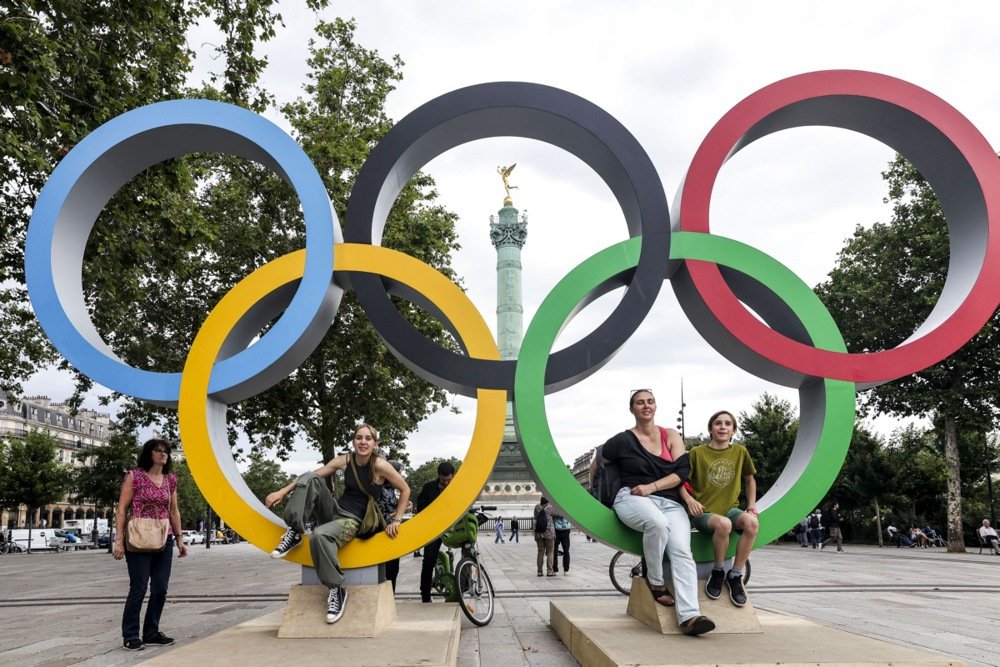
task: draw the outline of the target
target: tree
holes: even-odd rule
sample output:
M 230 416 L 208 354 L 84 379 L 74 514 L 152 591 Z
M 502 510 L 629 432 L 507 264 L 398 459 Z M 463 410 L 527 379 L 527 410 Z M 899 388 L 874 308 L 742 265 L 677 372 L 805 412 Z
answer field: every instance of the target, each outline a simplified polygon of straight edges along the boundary
M 84 291 L 96 328 L 110 348 L 129 365 L 155 370 L 178 370 L 205 315 L 224 293 L 259 265 L 302 246 L 304 229 L 299 204 L 287 183 L 259 165 L 227 155 L 194 155 L 167 161 L 140 174 L 114 196 L 102 212 L 89 239 L 84 265 Z M 446 392 L 416 377 L 392 356 L 352 297 L 348 294 L 328 335 L 311 357 L 286 381 L 230 410 L 231 443 L 243 432 L 257 449 L 275 449 L 282 459 L 303 435 L 328 461 L 337 447 L 350 441 L 355 424 L 364 420 L 377 426 L 388 457 L 406 462 L 405 438 L 427 414 L 446 405 Z M 354 43 L 354 22 L 319 23 L 310 57 L 311 79 L 303 98 L 281 108 L 323 178 L 338 215 L 343 219 L 353 178 L 374 146 L 393 124 L 384 111 L 386 98 L 402 75 L 399 57 L 388 60 Z M 219 53 L 225 57 L 226 72 L 197 91 L 185 91 L 178 83 L 133 93 L 127 86 L 116 103 L 82 122 L 76 141 L 102 120 L 145 102 L 188 94 L 220 99 L 261 111 L 271 103 L 270 95 L 256 87 L 262 61 L 252 57 L 253 45 L 273 35 L 272 2 L 231 3 L 206 0 L 195 5 L 202 15 L 211 15 L 226 37 Z M 455 216 L 436 204 L 432 179 L 418 173 L 397 198 L 383 236 L 384 245 L 404 251 L 450 275 L 450 253 L 456 247 Z M 116 421 L 126 432 L 155 424 L 170 437 L 176 436 L 176 413 L 115 395 L 125 401 Z M 396 301 L 401 311 L 421 332 L 447 346 L 452 341 L 439 322 L 407 302 Z M 24 202 L 4 210 L 26 210 L 55 160 L 42 164 Z M 186 13 L 175 30 L 152 38 L 178 44 L 191 17 Z M 74 14 L 83 32 L 110 30 L 105 24 Z M 185 72 L 186 62 L 168 62 L 153 68 L 169 73 Z M 92 382 L 78 375 L 76 402 Z M 151 26 L 138 19 L 127 30 L 142 33 Z M 46 41 L 42 54 L 55 48 Z
M 136 466 L 140 448 L 139 444 L 134 433 L 124 433 L 115 431 L 104 445 L 87 450 L 81 457 L 85 464 L 75 470 L 73 485 L 75 496 L 82 500 L 88 500 L 99 506 L 110 507 L 116 513 L 122 483 L 127 472 Z M 112 545 L 109 539 L 108 551 L 111 551 Z
M 258 452 L 252 452 L 250 456 L 250 464 L 247 470 L 243 475 L 243 479 L 254 495 L 262 502 L 268 494 L 281 488 L 288 484 L 294 476 L 285 473 L 277 462 L 267 460 Z M 278 516 L 283 516 L 284 500 L 270 509 Z
M 897 157 L 882 175 L 889 185 L 888 201 L 894 206 L 891 223 L 877 223 L 867 230 L 858 226 L 839 254 L 837 265 L 826 281 L 817 287 L 817 292 L 841 326 L 849 351 L 885 350 L 897 345 L 926 319 L 941 293 L 948 267 L 949 247 L 945 219 L 933 190 L 916 169 L 902 157 Z M 1000 326 L 996 313 L 976 336 L 946 360 L 908 377 L 875 387 L 859 398 L 861 414 L 884 413 L 900 416 L 939 416 L 943 432 L 943 456 L 947 466 L 947 527 L 949 552 L 965 552 L 962 517 L 961 469 L 957 435 L 962 423 L 993 424 L 1000 397 Z
M 841 503 L 841 512 L 846 515 L 858 526 L 862 523 L 867 524 L 869 517 L 874 517 L 875 533 L 881 545 L 881 502 L 894 487 L 894 472 L 889 463 L 884 443 L 881 438 L 860 424 L 856 424 L 844 463 L 833 485 L 827 495 L 827 503 L 831 504 L 835 501 Z
M 0 505 L 12 508 L 24 504 L 27 508 L 29 535 L 30 540 L 34 514 L 37 509 L 61 499 L 67 492 L 71 479 L 70 468 L 56 460 L 57 445 L 50 435 L 34 430 L 22 439 L 7 438 L 0 468 Z
M 742 440 L 753 460 L 757 471 L 755 475 L 758 498 L 762 497 L 778 478 L 783 470 L 793 448 L 798 429 L 798 419 L 791 404 L 765 392 L 751 407 L 751 412 L 740 412 L 738 419 L 739 430 L 742 435 Z
M 178 506 L 181 518 L 182 526 L 197 527 L 199 522 L 205 518 L 209 506 L 194 480 L 189 467 L 186 461 L 175 461 L 172 472 L 176 475 L 178 484 L 177 488 Z
M 207 0 L 184 3 L 72 3 L 38 0 L 6 2 L 0 10 L 0 113 L 4 120 L 0 136 L 0 271 L 0 328 L 5 333 L 0 346 L 0 388 L 17 395 L 25 378 L 57 358 L 31 313 L 24 286 L 23 251 L 25 230 L 38 193 L 58 161 L 89 132 L 118 114 L 150 103 L 184 96 L 186 79 L 192 70 L 193 54 L 187 45 L 187 30 L 208 16 L 223 31 L 223 42 L 216 50 L 226 66 L 225 76 L 214 76 L 231 95 L 252 94 L 264 62 L 252 55 L 257 41 L 269 39 L 281 17 L 271 10 L 274 0 L 251 0 L 241 3 Z M 179 243 L 183 247 L 204 236 L 196 217 L 183 214 L 189 207 L 180 193 L 172 197 L 171 187 L 187 176 L 182 161 L 155 168 L 126 187 L 105 212 L 104 217 L 137 220 L 132 215 L 139 212 L 163 225 L 162 246 Z M 156 262 L 159 253 L 149 251 L 159 238 L 141 224 L 134 234 L 102 235 L 99 229 L 92 247 L 105 254 L 106 274 L 91 275 L 93 292 L 129 290 L 135 286 L 119 281 L 115 265 L 134 257 Z M 325 3 L 315 0 L 307 4 L 314 8 Z M 172 260 L 177 252 L 169 252 L 163 259 Z
M 290 450 L 300 432 L 328 461 L 343 444 L 350 441 L 357 423 L 372 423 L 380 432 L 380 447 L 388 458 L 408 463 L 404 441 L 424 417 L 447 403 L 444 391 L 416 377 L 395 358 L 375 332 L 351 293 L 345 295 L 335 322 L 317 349 L 290 377 L 271 390 L 247 400 L 230 411 L 231 420 L 243 430 L 255 445 L 278 448 L 279 455 Z M 350 188 L 371 147 L 392 127 L 384 111 L 385 99 L 402 75 L 398 56 L 390 62 L 354 43 L 354 23 L 340 20 L 318 25 L 308 64 L 311 70 L 306 97 L 287 105 L 282 109 L 323 179 L 338 215 L 343 220 Z M 382 244 L 404 251 L 450 275 L 450 252 L 456 247 L 455 216 L 434 203 L 433 180 L 420 173 L 405 186 L 391 211 Z M 297 206 L 284 183 L 270 176 L 261 181 L 243 182 L 234 179 L 216 192 L 226 203 L 217 207 L 223 221 L 276 220 L 275 209 L 285 209 L 280 218 L 292 218 Z M 450 339 L 439 322 L 410 304 L 397 300 L 397 307 L 421 332 L 445 345 Z M 258 209 L 251 215 L 233 216 L 231 202 L 252 202 Z M 286 233 L 271 241 L 271 249 L 290 249 L 300 242 Z M 260 246 L 253 238 L 248 252 Z M 264 191 L 266 196 L 253 198 L 252 193 Z
M 461 465 L 461 460 L 453 457 L 449 458 L 435 458 L 430 460 L 419 466 L 406 476 L 406 480 L 411 490 L 411 498 L 415 501 L 421 490 L 426 483 L 437 479 L 438 475 L 437 470 L 439 464 L 446 461 L 450 462 L 455 467 L 456 473 Z

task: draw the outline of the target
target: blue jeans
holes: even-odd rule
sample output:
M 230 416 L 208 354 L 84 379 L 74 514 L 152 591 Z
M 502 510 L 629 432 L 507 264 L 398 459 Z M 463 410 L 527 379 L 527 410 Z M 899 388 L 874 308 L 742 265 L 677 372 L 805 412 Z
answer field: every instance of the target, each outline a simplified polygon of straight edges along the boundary
M 616 496 L 613 509 L 624 524 L 643 533 L 643 549 L 649 584 L 658 587 L 664 586 L 663 560 L 665 551 L 669 556 L 678 621 L 683 622 L 700 614 L 697 589 L 698 583 L 697 569 L 690 549 L 691 529 L 686 509 L 677 502 L 657 496 L 632 496 L 629 487 L 623 487 Z
M 174 536 L 167 536 L 165 548 L 161 552 L 149 553 L 134 553 L 126 550 L 125 555 L 129 576 L 129 591 L 122 616 L 122 635 L 124 640 L 133 639 L 149 639 L 158 633 L 160 619 L 165 603 L 172 564 Z M 139 617 L 143 599 L 149 587 L 150 594 L 140 637 Z

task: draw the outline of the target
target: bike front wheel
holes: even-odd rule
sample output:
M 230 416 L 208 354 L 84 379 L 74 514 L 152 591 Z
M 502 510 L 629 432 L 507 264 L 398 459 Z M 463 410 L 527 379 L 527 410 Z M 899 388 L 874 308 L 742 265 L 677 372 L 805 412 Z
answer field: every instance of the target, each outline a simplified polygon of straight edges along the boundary
M 609 576 L 615 588 L 624 595 L 630 595 L 633 577 L 645 577 L 645 564 L 642 556 L 621 551 L 619 551 L 612 557 L 609 567 Z
M 491 580 L 482 565 L 476 560 L 467 558 L 460 562 L 456 571 L 456 578 L 459 589 L 459 603 L 462 610 L 471 622 L 478 626 L 484 626 L 490 623 L 494 614 L 495 604 L 495 593 Z

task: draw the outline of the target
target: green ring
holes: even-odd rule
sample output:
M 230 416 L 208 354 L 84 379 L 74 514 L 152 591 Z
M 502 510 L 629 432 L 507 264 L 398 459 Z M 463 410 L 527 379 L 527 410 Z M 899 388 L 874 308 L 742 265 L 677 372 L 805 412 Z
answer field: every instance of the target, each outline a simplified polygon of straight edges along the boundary
M 636 237 L 608 247 L 578 265 L 552 289 L 540 306 L 526 331 L 519 353 L 514 382 L 515 425 L 527 459 L 547 497 L 587 533 L 621 550 L 642 553 L 641 534 L 623 525 L 613 511 L 603 506 L 576 480 L 559 455 L 545 413 L 544 392 L 547 361 L 558 334 L 579 309 L 608 286 L 620 284 L 621 277 L 637 265 L 642 238 Z M 756 544 L 767 544 L 786 532 L 817 506 L 834 482 L 846 456 L 852 435 L 855 417 L 855 383 L 825 379 L 821 383 L 823 418 L 818 433 L 799 431 L 792 457 L 798 452 L 810 453 L 796 479 L 787 480 L 785 473 L 796 474 L 787 469 L 768 493 L 758 501 L 760 527 Z M 801 321 L 814 345 L 829 350 L 846 352 L 846 346 L 832 317 L 812 290 L 792 272 L 767 254 L 731 239 L 711 234 L 673 231 L 670 246 L 670 259 L 710 261 L 736 270 L 760 282 L 786 303 Z M 692 536 L 692 550 L 698 563 L 713 559 L 710 537 L 698 533 Z

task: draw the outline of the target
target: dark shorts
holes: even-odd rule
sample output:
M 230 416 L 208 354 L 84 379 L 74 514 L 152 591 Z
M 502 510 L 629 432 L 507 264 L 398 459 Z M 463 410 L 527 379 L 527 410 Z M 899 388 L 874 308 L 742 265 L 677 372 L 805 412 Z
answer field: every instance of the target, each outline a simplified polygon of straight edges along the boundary
M 711 535 L 715 532 L 709 527 L 708 523 L 710 519 L 714 514 L 710 512 L 704 512 L 700 517 L 691 517 L 691 525 L 700 532 Z M 738 508 L 732 508 L 725 513 L 725 516 L 735 525 L 737 521 L 745 512 Z

